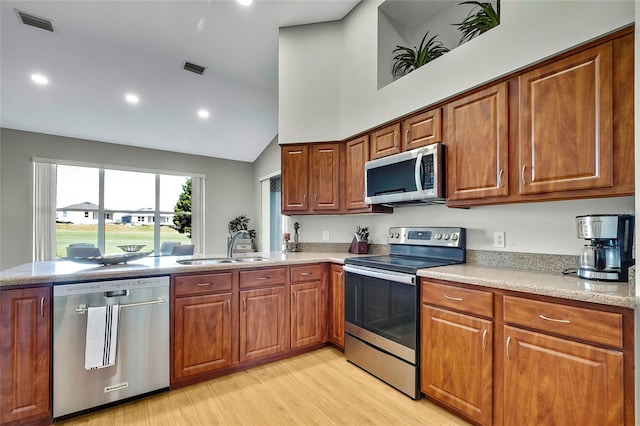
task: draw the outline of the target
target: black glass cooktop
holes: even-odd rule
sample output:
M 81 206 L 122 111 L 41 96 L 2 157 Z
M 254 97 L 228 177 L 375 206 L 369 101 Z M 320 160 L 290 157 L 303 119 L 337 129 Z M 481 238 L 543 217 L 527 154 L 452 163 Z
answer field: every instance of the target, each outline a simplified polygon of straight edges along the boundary
M 371 256 L 345 259 L 346 264 L 356 265 L 386 270 L 412 274 L 416 274 L 418 269 L 449 265 L 461 262 L 453 260 L 434 258 L 415 257 L 403 256 L 384 255 L 380 256 Z

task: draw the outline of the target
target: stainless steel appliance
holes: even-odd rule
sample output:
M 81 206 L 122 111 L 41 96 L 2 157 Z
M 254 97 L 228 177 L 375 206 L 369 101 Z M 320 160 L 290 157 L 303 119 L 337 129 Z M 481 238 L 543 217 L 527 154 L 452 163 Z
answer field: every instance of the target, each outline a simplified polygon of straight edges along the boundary
M 169 276 L 89 282 L 56 285 L 53 289 L 53 417 L 57 418 L 154 391 L 168 388 L 170 368 L 169 359 Z M 104 340 L 107 344 L 98 348 L 98 365 L 90 365 L 89 355 L 97 351 L 93 344 L 102 344 Z M 93 333 L 92 326 L 96 324 L 104 327 Z M 103 315 L 93 316 L 90 323 L 90 312 Z M 111 317 L 103 312 L 116 313 Z M 91 324 L 87 333 L 87 323 Z
M 466 228 L 424 227 L 413 227 L 409 228 L 391 227 L 387 241 L 390 247 L 390 254 L 383 256 L 371 256 L 345 259 L 345 356 L 350 361 L 415 399 L 420 398 L 419 383 L 419 281 L 416 274 L 419 269 L 461 263 L 466 261 Z
M 443 203 L 445 198 L 444 147 L 440 142 L 371 161 L 365 162 L 365 203 L 370 204 L 379 204 L 389 206 L 399 206 L 411 204 L 426 204 Z
M 626 214 L 597 214 L 595 215 L 576 216 L 578 238 L 589 240 L 589 244 L 585 245 L 582 250 L 579 261 L 578 276 L 583 278 L 597 280 L 628 281 L 628 268 L 634 264 L 633 254 L 634 216 Z

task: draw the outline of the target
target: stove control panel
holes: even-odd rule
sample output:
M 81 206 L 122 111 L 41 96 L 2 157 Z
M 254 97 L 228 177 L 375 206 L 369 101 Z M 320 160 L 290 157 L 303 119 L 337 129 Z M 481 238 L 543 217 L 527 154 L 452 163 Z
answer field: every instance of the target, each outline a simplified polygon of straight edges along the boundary
M 422 245 L 466 248 L 466 228 L 444 227 L 390 227 L 387 242 L 389 244 Z

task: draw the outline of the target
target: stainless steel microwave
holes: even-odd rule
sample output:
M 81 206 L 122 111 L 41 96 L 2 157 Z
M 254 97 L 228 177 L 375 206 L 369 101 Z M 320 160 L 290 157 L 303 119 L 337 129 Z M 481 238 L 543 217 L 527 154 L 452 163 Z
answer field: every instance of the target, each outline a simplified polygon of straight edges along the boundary
M 374 160 L 365 163 L 365 203 L 370 204 L 380 204 L 390 206 L 399 206 L 411 204 L 430 204 L 443 203 L 445 199 L 445 176 L 444 145 L 440 143 L 433 144 Z

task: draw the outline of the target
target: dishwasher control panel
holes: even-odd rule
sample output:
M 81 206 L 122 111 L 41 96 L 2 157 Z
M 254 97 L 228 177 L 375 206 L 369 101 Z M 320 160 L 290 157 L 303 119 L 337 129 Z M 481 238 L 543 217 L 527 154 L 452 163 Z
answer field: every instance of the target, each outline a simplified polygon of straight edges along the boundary
M 58 297 L 101 292 L 110 292 L 159 287 L 168 287 L 170 282 L 169 276 L 159 276 L 155 277 L 150 277 L 123 279 L 118 279 L 78 283 L 60 284 L 54 285 L 53 289 L 54 297 Z

